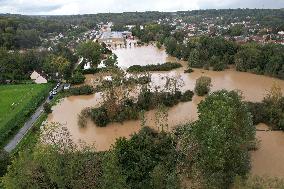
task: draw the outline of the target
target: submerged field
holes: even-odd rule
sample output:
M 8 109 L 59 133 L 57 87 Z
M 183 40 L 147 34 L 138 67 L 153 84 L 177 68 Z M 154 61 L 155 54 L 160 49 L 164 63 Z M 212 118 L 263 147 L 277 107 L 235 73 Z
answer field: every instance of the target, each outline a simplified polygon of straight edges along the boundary
M 32 112 L 38 105 L 46 96 L 51 87 L 51 84 L 25 84 L 21 85 L 6 85 L 0 86 L 0 144 L 4 137 L 7 137 L 8 133 L 16 127 L 20 127 L 21 125 Z M 16 120 L 15 124 L 10 124 L 12 120 L 14 121 Z

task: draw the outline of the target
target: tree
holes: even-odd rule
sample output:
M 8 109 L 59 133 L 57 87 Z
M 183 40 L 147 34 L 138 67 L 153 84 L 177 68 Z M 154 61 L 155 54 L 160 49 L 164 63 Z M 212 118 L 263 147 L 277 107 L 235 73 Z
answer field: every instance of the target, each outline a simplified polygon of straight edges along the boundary
M 9 152 L 3 151 L 5 150 L 0 149 L 0 177 L 2 177 L 6 172 L 8 165 L 10 165 L 11 161 L 10 157 L 8 153 Z
M 283 115 L 284 109 L 284 100 L 282 92 L 280 87 L 276 84 L 274 84 L 271 88 L 269 92 L 266 96 L 263 101 L 264 105 L 264 111 L 267 117 L 267 120 L 270 126 L 275 127 L 273 128 L 284 130 L 284 113 Z
M 48 103 L 44 103 L 43 107 L 46 114 L 47 113 L 48 114 L 52 112 L 52 108 L 51 110 L 52 106 Z
M 82 73 L 77 71 L 77 73 L 76 71 L 70 79 L 70 83 L 73 84 L 80 84 L 84 83 L 85 79 L 85 77 Z
M 102 52 L 102 47 L 99 43 L 91 41 L 87 41 L 87 42 L 82 43 L 78 46 L 77 51 L 78 55 L 82 56 L 82 57 L 87 59 L 87 60 L 91 61 L 93 66 L 96 67 L 97 67 L 100 62 L 100 60 Z
M 250 171 L 250 158 L 248 150 L 251 142 L 255 140 L 255 127 L 253 126 L 252 119 L 247 107 L 237 92 L 221 90 L 221 91 L 214 92 L 198 105 L 199 120 L 185 126 L 185 130 L 181 142 L 182 153 L 185 153 L 184 165 L 186 173 L 191 173 L 192 180 L 198 183 L 203 187 L 200 188 L 228 188 L 233 182 L 236 176 L 244 176 Z
M 177 42 L 175 38 L 173 37 L 169 37 L 171 38 L 167 38 L 165 41 L 166 52 L 170 55 L 173 55 L 174 57 L 176 50 L 177 46 Z
M 198 68 L 202 68 L 203 66 L 203 65 L 200 59 L 200 54 L 198 50 L 196 49 L 195 49 L 191 51 L 188 59 L 189 65 L 191 67 Z
M 42 133 L 42 141 L 32 150 L 27 150 L 19 153 L 19 157 L 16 156 L 8 170 L 8 172 L 3 178 L 3 184 L 5 188 L 81 188 L 99 188 L 102 169 L 100 156 L 95 152 L 93 147 L 80 146 L 80 147 L 73 143 L 69 133 L 66 128 L 60 125 L 56 125 L 47 125 Z
M 261 52 L 258 47 L 259 46 L 252 44 L 250 44 L 245 46 L 235 55 L 235 59 L 236 69 L 239 71 L 248 71 L 254 69 L 256 69 L 259 65 Z
M 15 35 L 15 46 L 18 48 L 32 48 L 40 45 L 40 43 L 39 32 L 34 29 L 30 30 L 17 30 L 16 34 Z
M 115 54 L 111 54 L 113 55 L 108 56 L 108 58 L 103 62 L 106 67 L 112 68 L 117 67 L 118 62 L 117 61 L 117 56 Z
M 51 75 L 55 75 L 57 72 L 59 75 L 59 77 L 63 77 L 65 78 L 69 75 L 68 73 L 70 65 L 70 62 L 65 58 L 61 56 L 49 55 L 51 56 L 47 57 L 44 63 L 43 68 L 45 72 L 51 74 Z
M 203 96 L 209 93 L 211 85 L 211 78 L 204 76 L 202 76 L 196 80 L 195 90 L 194 91 L 196 92 L 198 96 Z
M 176 143 L 174 139 L 170 134 L 163 132 L 159 133 L 147 127 L 143 127 L 139 133 L 133 135 L 130 140 L 123 138 L 118 139 L 114 145 L 113 152 L 117 159 L 117 165 L 121 168 L 121 172 L 126 179 L 128 187 L 130 188 L 136 189 L 141 188 L 179 188 L 179 181 L 177 176 L 176 171 L 177 156 L 175 148 L 176 148 Z

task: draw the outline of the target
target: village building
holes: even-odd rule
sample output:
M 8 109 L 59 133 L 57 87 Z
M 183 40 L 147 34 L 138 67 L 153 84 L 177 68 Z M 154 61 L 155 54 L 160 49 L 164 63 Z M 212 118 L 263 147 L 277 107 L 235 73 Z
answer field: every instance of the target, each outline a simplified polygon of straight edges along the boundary
M 104 43 L 109 46 L 118 45 L 124 45 L 125 43 L 125 39 L 123 35 L 123 32 L 103 32 L 98 40 L 99 43 Z
M 37 72 L 35 70 L 31 75 L 30 77 L 32 81 L 33 80 L 36 84 L 42 84 L 47 83 L 47 79 L 46 79 Z

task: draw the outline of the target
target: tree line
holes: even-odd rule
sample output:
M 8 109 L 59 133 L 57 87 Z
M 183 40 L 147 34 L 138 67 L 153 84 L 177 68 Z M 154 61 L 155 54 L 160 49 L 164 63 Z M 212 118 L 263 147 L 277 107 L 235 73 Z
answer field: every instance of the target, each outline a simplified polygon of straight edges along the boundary
M 267 75 L 279 78 L 284 79 L 283 71 L 284 71 L 283 63 L 284 61 L 284 47 L 279 44 L 274 44 L 270 43 L 266 44 L 258 44 L 253 42 L 249 42 L 243 45 L 241 45 L 233 41 L 227 40 L 221 37 L 216 37 L 200 36 L 202 37 L 191 38 L 184 43 L 181 43 L 176 39 L 173 36 L 166 40 L 165 45 L 167 53 L 180 59 L 187 60 L 190 67 L 197 68 L 212 69 L 216 71 L 220 71 L 226 69 L 230 65 L 235 65 L 237 71 L 241 71 Z

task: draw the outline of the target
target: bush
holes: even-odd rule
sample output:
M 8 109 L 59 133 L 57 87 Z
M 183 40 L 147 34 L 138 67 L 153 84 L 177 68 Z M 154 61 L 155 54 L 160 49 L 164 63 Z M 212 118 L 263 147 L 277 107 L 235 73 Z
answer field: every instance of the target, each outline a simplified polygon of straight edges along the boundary
M 190 68 L 186 69 L 188 70 L 184 70 L 184 73 L 190 73 L 194 72 L 194 70 Z
M 181 101 L 184 102 L 191 101 L 194 94 L 194 92 L 190 90 L 189 90 L 185 91 L 185 92 L 181 97 Z
M 102 106 L 102 107 L 92 109 L 91 112 L 91 117 L 94 122 L 95 124 L 96 122 L 96 125 L 100 127 L 104 127 L 110 122 L 109 117 L 107 111 L 107 109 L 106 108 Z
M 76 72 L 72 77 L 70 80 L 70 83 L 73 84 L 80 84 L 84 83 L 85 79 L 85 76 L 80 72 Z
M 196 92 L 198 96 L 203 96 L 209 93 L 211 85 L 211 78 L 204 76 L 202 76 L 196 80 L 195 91 Z
M 159 133 L 147 127 L 143 127 L 139 133 L 134 135 L 128 140 L 125 138 L 121 138 L 116 141 L 113 151 L 115 156 L 117 159 L 117 166 L 120 167 L 122 175 L 126 177 L 127 185 L 131 188 L 135 189 L 142 188 L 179 188 L 179 180 L 176 174 L 176 166 L 178 157 L 176 151 L 176 142 L 173 137 L 169 134 L 163 132 Z
M 52 108 L 51 104 L 47 103 L 44 103 L 43 107 L 46 114 L 47 113 L 48 114 L 52 112 L 52 111 L 51 107 Z
M 138 99 L 136 103 L 131 99 L 125 99 L 122 103 L 117 105 L 117 111 L 111 112 L 107 109 L 105 105 L 103 105 L 99 108 L 93 108 L 91 111 L 91 116 L 93 121 L 99 126 L 106 126 L 110 122 L 122 122 L 128 120 L 137 120 L 141 111 L 147 111 L 156 108 L 159 104 L 163 104 L 167 107 L 171 107 L 177 104 L 181 101 L 189 101 L 192 99 L 193 93 L 192 91 L 186 91 L 183 95 L 179 90 L 174 93 L 166 92 L 152 92 L 151 93 L 149 89 L 145 89 L 139 94 Z M 83 110 L 79 116 L 79 123 L 85 124 L 85 118 Z
M 10 165 L 11 162 L 10 157 L 8 153 L 9 152 L 3 151 L 5 150 L 0 149 L 0 177 L 4 176 L 5 172 L 6 173 L 8 165 Z
M 168 92 L 158 93 L 157 100 L 158 98 L 158 103 L 163 104 L 167 107 L 171 107 L 179 103 L 179 101 L 181 97 L 181 93 L 182 92 L 178 91 L 177 92 L 173 94 Z
M 182 65 L 178 63 L 175 63 L 167 62 L 163 64 L 152 65 L 148 65 L 144 66 L 136 65 L 130 66 L 127 70 L 127 72 L 139 72 L 156 71 L 168 71 L 178 68 L 182 67 Z
M 85 110 L 84 108 L 78 116 L 78 125 L 81 127 L 85 127 L 87 124 L 87 119 L 90 115 L 91 113 L 91 109 L 89 108 L 85 108 Z
M 98 73 L 102 70 L 99 68 L 89 68 L 91 69 L 82 70 L 82 74 L 93 74 Z
M 266 114 L 265 111 L 265 107 L 264 103 L 260 102 L 247 102 L 247 105 L 250 112 L 251 112 L 254 125 L 256 125 L 260 123 L 267 123 L 268 119 Z
M 76 95 L 74 96 L 79 95 L 88 95 L 93 94 L 95 90 L 94 89 L 93 87 L 88 85 L 86 85 L 82 86 L 73 88 L 70 88 L 68 92 L 69 92 L 70 95 Z
M 119 111 L 115 116 L 113 120 L 117 121 L 118 122 L 123 122 L 125 120 L 137 120 L 139 117 L 139 111 L 137 111 L 137 105 L 133 102 L 134 101 L 129 99 L 125 101 L 124 101 L 119 109 Z
M 252 115 L 254 124 L 262 123 L 266 123 L 267 124 L 274 129 L 279 130 L 284 130 L 284 98 L 282 95 L 281 88 L 277 86 L 273 86 L 270 91 L 267 95 L 262 102 L 255 102 L 257 103 L 251 102 L 247 102 L 248 107 Z

